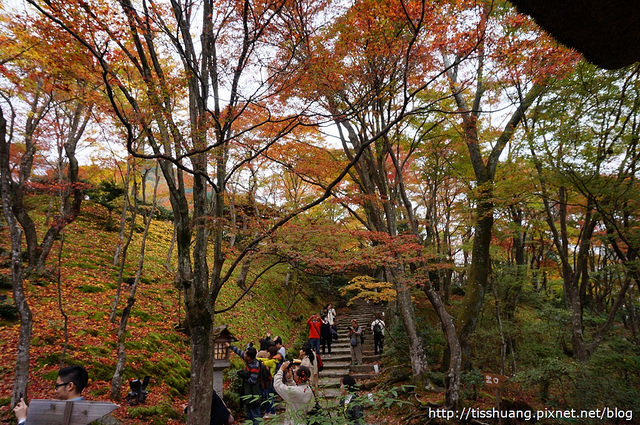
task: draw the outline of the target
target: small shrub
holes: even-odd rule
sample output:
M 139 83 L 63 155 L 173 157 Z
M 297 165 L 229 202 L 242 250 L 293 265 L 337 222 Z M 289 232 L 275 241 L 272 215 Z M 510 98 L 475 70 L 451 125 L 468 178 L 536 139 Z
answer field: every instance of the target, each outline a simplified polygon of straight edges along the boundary
M 464 372 L 461 375 L 461 381 L 462 385 L 461 396 L 462 399 L 466 399 L 477 400 L 478 396 L 478 389 L 482 387 L 484 383 L 484 376 L 482 372 L 475 369 L 470 371 Z
M 101 293 L 106 291 L 107 290 L 103 287 L 98 286 L 83 284 L 85 285 L 79 285 L 78 290 L 84 293 Z
M 152 423 L 157 425 L 166 424 L 167 419 L 178 419 L 181 417 L 181 413 L 177 412 L 169 403 L 162 403 L 154 406 L 141 406 L 129 409 L 128 413 L 131 418 L 138 419 L 151 419 Z
M 6 303 L 0 303 L 0 319 L 2 320 L 13 321 L 17 320 L 19 316 L 17 308 L 14 305 Z
M 3 290 L 9 290 L 13 288 L 13 284 L 11 276 L 9 275 L 0 274 L 0 289 Z
M 173 221 L 174 217 L 173 211 L 164 207 L 160 205 L 159 204 L 154 212 L 154 218 L 161 220 L 169 221 Z

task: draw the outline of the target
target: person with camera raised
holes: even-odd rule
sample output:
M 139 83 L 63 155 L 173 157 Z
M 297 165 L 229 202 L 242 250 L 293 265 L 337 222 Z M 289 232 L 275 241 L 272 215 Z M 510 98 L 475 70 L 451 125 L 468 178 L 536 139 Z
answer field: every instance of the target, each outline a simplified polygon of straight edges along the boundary
M 311 372 L 308 367 L 300 365 L 294 370 L 291 362 L 285 361 L 274 377 L 274 387 L 276 391 L 285 402 L 285 419 L 282 425 L 305 425 L 307 422 L 307 413 L 312 409 L 314 401 L 314 395 L 309 383 Z M 284 382 L 289 382 L 293 379 L 294 385 L 289 385 Z
M 262 389 L 260 385 L 259 378 L 260 364 L 256 357 L 257 351 L 251 342 L 248 347 L 244 351 L 232 345 L 228 345 L 234 352 L 244 360 L 245 364 L 245 369 L 238 371 L 238 375 L 242 380 L 242 398 L 245 409 L 246 418 L 251 421 L 256 425 L 262 423 L 261 409 L 262 395 Z

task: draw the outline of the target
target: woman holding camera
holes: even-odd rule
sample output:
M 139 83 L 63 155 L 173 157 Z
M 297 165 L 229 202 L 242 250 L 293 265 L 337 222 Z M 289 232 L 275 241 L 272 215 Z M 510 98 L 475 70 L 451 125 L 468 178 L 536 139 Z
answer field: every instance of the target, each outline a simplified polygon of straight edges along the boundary
M 274 387 L 276 391 L 285 402 L 285 419 L 282 425 L 302 425 L 307 423 L 306 418 L 307 414 L 313 406 L 313 392 L 309 384 L 309 380 L 311 373 L 308 367 L 302 365 L 293 370 L 291 362 L 285 361 L 274 377 Z M 295 385 L 289 385 L 284 382 L 289 380 L 293 379 Z

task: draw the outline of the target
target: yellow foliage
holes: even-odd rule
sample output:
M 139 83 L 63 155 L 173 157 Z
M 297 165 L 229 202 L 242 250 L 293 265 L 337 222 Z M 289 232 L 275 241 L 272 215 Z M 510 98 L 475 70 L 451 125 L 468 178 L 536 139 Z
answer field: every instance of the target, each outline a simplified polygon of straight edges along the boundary
M 376 303 L 383 302 L 393 301 L 397 295 L 392 283 L 379 281 L 369 276 L 356 276 L 345 286 L 340 289 L 342 295 L 352 294 L 349 299 L 348 305 L 350 305 L 357 300 L 360 299 Z

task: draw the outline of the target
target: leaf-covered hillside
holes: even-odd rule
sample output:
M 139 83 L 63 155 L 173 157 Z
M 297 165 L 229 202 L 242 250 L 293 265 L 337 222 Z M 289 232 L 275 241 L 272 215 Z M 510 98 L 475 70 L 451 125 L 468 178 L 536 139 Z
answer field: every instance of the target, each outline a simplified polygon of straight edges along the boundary
M 30 383 L 27 398 L 52 398 L 53 387 L 65 345 L 65 320 L 68 327 L 68 344 L 64 363 L 86 365 L 90 375 L 90 383 L 86 391 L 90 400 L 108 400 L 110 381 L 115 366 L 118 323 L 110 322 L 109 315 L 116 290 L 118 267 L 113 265 L 113 254 L 119 233 L 106 230 L 107 210 L 97 205 L 85 202 L 80 218 L 65 229 L 59 263 L 59 240 L 49 261 L 46 275 L 24 281 L 34 321 L 30 366 Z M 129 324 L 127 339 L 127 364 L 124 375 L 125 380 L 151 375 L 150 393 L 145 409 L 131 408 L 125 404 L 114 415 L 125 423 L 149 423 L 160 418 L 167 423 L 182 423 L 182 407 L 186 400 L 190 368 L 189 351 L 189 337 L 177 329 L 184 316 L 180 292 L 174 285 L 173 273 L 164 267 L 172 236 L 172 222 L 153 220 L 146 246 L 144 269 Z M 300 297 L 294 302 L 289 315 L 285 316 L 277 284 L 282 277 L 277 270 L 262 277 L 254 288 L 232 310 L 215 316 L 218 324 L 226 324 L 242 344 L 256 340 L 269 331 L 289 342 L 298 335 L 300 327 L 288 318 L 304 316 L 313 308 L 307 299 Z M 0 405 L 8 406 L 13 383 L 19 325 L 17 315 L 12 317 L 8 238 L 3 236 L 2 240 L 2 284 L 0 294 L 5 295 L 0 323 Z M 130 247 L 119 309 L 123 308 L 139 257 L 140 232 Z M 232 305 L 244 291 L 234 285 L 226 285 L 221 294 L 217 308 L 221 310 Z M 124 396 L 129 389 L 126 382 L 122 389 Z M 6 406 L 3 415 L 10 415 Z M 44 221 L 44 213 L 38 218 Z M 6 227 L 1 231 L 6 235 Z

